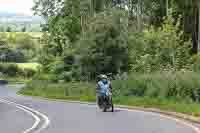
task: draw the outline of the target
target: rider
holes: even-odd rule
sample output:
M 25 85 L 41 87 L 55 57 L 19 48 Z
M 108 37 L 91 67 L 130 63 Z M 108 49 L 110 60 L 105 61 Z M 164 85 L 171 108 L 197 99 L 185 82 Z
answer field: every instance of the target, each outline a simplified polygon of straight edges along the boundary
M 100 79 L 97 83 L 97 89 L 96 87 L 97 91 L 97 102 L 100 106 L 101 103 L 101 100 L 102 96 L 109 96 L 112 92 L 112 87 L 111 82 L 106 75 L 100 75 Z

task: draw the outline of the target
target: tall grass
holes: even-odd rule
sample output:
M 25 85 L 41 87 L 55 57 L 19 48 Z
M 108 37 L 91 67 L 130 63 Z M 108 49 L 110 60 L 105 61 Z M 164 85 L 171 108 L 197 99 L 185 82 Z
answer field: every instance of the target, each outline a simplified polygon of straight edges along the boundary
M 173 98 L 181 100 L 197 100 L 199 99 L 199 95 L 198 93 L 200 89 L 200 78 L 199 73 L 189 72 L 178 72 L 174 73 L 163 73 L 143 74 L 132 74 L 130 75 L 128 80 L 120 81 L 113 81 L 115 90 L 114 93 L 117 97 L 117 95 L 128 96 L 144 96 L 156 98 L 163 98 L 168 99 Z
M 200 78 L 199 73 L 189 72 L 179 72 L 175 73 L 164 73 L 142 74 L 138 74 L 136 73 L 129 76 L 128 80 L 114 80 L 113 83 L 113 95 L 117 97 L 119 96 L 126 97 L 134 96 L 139 97 L 161 98 L 164 99 L 172 99 L 183 100 L 188 102 L 200 99 Z M 38 93 L 54 94 L 59 93 L 59 95 L 78 95 L 76 96 L 83 95 L 95 95 L 95 84 L 93 83 L 70 83 L 58 84 L 54 84 L 49 81 L 41 80 L 43 81 L 37 80 L 32 82 L 27 85 L 27 91 L 32 90 L 30 91 L 35 91 L 35 93 L 40 92 Z
M 25 89 L 21 90 L 21 93 L 31 95 L 37 96 L 52 97 L 58 98 L 59 97 L 63 98 L 64 97 L 72 97 L 89 96 L 94 96 L 96 91 L 95 90 L 95 84 L 89 83 L 69 83 L 58 83 L 60 84 L 55 83 L 51 83 L 48 81 L 44 81 L 34 80 L 36 81 L 29 82 L 26 87 Z

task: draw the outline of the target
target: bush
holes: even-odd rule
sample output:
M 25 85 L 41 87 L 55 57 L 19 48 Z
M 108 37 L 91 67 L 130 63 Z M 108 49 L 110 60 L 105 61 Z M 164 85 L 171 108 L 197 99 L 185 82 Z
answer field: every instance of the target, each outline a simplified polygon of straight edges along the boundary
M 13 77 L 11 76 L 16 76 L 18 71 L 19 71 L 19 67 L 18 69 L 17 65 L 11 64 L 5 64 L 1 63 L 0 66 L 0 72 L 4 74 L 5 75 L 9 76 Z
M 10 48 L 7 44 L 0 44 L 0 62 L 18 62 L 16 63 L 25 62 L 26 60 L 26 59 L 23 53 L 21 52 L 23 51 L 18 50 L 14 50 Z
M 184 101 L 189 101 L 193 100 L 194 101 L 198 101 L 200 96 L 200 84 L 199 73 L 191 72 L 180 72 L 172 73 L 168 72 L 165 72 L 161 73 L 141 74 L 134 73 L 129 76 L 128 80 L 119 80 L 113 81 L 114 89 L 114 95 L 119 96 L 137 96 L 159 98 L 169 99 L 173 98 Z
M 50 73 L 58 75 L 59 74 L 65 71 L 65 66 L 64 61 L 60 60 L 58 60 L 54 61 L 52 64 L 51 62 L 49 68 L 50 66 Z
M 63 80 L 67 82 L 69 82 L 73 80 L 72 73 L 73 72 L 63 72 L 59 75 L 58 79 L 61 80 Z
M 68 82 L 73 80 L 78 81 L 80 81 L 81 77 L 81 68 L 79 63 L 76 63 L 79 61 L 75 61 L 75 56 L 70 55 L 72 54 L 66 54 L 64 58 L 60 57 L 54 59 L 54 61 L 48 64 L 49 65 L 44 68 L 47 69 L 43 72 L 46 72 L 52 75 L 54 75 L 54 77 L 50 79 L 53 80 L 55 82 L 60 81 L 58 80 L 62 80 Z M 48 69 L 49 71 L 46 70 Z
M 14 77 L 19 76 L 20 78 L 20 76 L 25 78 L 29 78 L 33 77 L 36 72 L 35 70 L 27 68 L 21 68 L 17 66 L 19 65 L 8 63 L 0 63 L 0 73 L 9 77 Z
M 187 70 L 191 69 L 191 59 L 190 61 L 191 55 L 189 54 L 189 50 L 188 48 L 192 46 L 191 41 L 183 41 L 182 38 L 182 31 L 179 30 L 180 25 L 179 20 L 174 26 L 174 21 L 172 17 L 170 15 L 165 21 L 165 23 L 159 28 L 155 28 L 153 27 L 148 30 L 143 32 L 144 33 L 137 34 L 133 32 L 134 33 L 129 33 L 129 40 L 128 38 L 129 46 L 129 69 L 133 72 L 140 72 L 147 73 L 159 71 L 179 71 L 182 69 L 187 69 Z
M 35 43 L 30 35 L 26 34 L 19 34 L 16 39 L 17 48 L 19 49 L 28 50 L 35 50 L 36 46 Z
M 24 54 L 23 55 L 22 51 L 18 50 L 13 51 L 15 50 L 11 51 L 7 53 L 6 53 L 5 57 L 5 61 L 8 62 L 14 62 L 19 63 L 26 62 L 26 58 Z
M 193 69 L 195 72 L 199 72 L 200 70 L 200 55 L 198 54 L 199 55 L 194 55 L 192 58 Z
M 36 73 L 36 71 L 32 69 L 24 68 L 25 69 L 20 69 L 18 73 L 19 76 L 23 76 L 25 78 L 29 78 L 33 77 Z
M 38 57 L 38 62 L 44 66 L 45 66 L 49 64 L 54 61 L 54 56 L 44 55 L 46 54 L 40 54 Z

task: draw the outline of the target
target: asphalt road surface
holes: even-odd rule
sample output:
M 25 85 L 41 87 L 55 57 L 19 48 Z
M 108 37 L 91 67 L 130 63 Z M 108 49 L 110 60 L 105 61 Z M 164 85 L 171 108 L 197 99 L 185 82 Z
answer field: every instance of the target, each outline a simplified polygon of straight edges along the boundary
M 75 103 L 69 103 L 56 101 L 52 101 L 37 99 L 29 97 L 21 96 L 17 96 L 16 93 L 20 88 L 22 86 L 18 85 L 16 86 L 0 86 L 0 132 L 3 133 L 200 133 L 195 126 L 199 126 L 187 122 L 181 121 L 176 121 L 176 120 L 161 116 L 161 115 L 149 112 L 134 111 L 130 111 L 122 109 L 116 109 L 115 113 L 107 112 L 109 113 L 104 113 L 98 110 L 96 106 L 92 105 L 79 104 Z

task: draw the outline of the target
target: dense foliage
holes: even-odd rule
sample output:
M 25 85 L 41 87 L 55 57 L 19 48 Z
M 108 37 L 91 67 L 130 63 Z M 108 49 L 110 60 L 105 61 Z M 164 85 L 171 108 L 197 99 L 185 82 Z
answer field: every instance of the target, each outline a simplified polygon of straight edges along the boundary
M 168 19 L 165 20 L 163 24 L 159 29 L 151 28 L 139 34 L 133 32 L 129 33 L 129 49 L 130 71 L 135 72 L 142 72 L 147 73 L 159 71 L 179 71 L 184 69 L 187 70 L 191 70 L 192 68 L 192 62 L 190 53 L 189 48 L 190 48 L 192 44 L 190 40 L 188 41 L 183 41 L 182 38 L 183 32 L 178 30 L 180 25 L 179 20 L 174 26 L 173 19 L 173 18 L 169 16 Z
M 41 15 L 46 18 L 48 24 L 43 27 L 44 32 L 37 60 L 43 65 L 43 69 L 34 77 L 34 81 L 29 84 L 30 89 L 24 91 L 25 93 L 33 95 L 41 95 L 53 97 L 64 98 L 67 96 L 78 96 L 91 95 L 94 97 L 94 88 L 93 83 L 88 90 L 88 84 L 83 83 L 74 85 L 73 83 L 65 84 L 63 82 L 86 81 L 93 81 L 99 73 L 112 73 L 114 78 L 114 97 L 119 96 L 121 101 L 121 97 L 126 99 L 134 96 L 161 99 L 173 99 L 178 100 L 183 99 L 187 102 L 199 102 L 200 98 L 200 87 L 198 75 L 200 68 L 200 57 L 197 53 L 200 45 L 198 43 L 200 36 L 198 29 L 198 21 L 200 6 L 197 0 L 185 0 L 184 2 L 180 0 L 126 0 L 122 1 L 116 0 L 66 0 L 62 1 L 58 0 L 51 1 L 47 0 L 36 0 L 33 8 L 36 14 Z M 69 90 L 66 88 L 73 84 L 75 87 Z M 40 82 L 45 84 L 41 87 L 37 85 Z M 61 84 L 55 85 L 59 82 L 64 84 Z M 53 88 L 59 88 L 58 90 Z
M 195 50 L 196 43 L 192 33 L 197 33 L 196 31 L 197 27 L 192 27 L 193 31 L 186 31 L 190 25 L 189 25 L 187 16 L 194 16 L 196 12 L 190 9 L 198 10 L 197 1 L 193 0 L 192 2 L 184 2 L 169 0 L 163 0 L 159 1 L 151 0 L 128 0 L 122 1 L 110 0 L 106 1 L 90 0 L 65 0 L 63 1 L 55 0 L 51 2 L 47 0 L 41 0 L 39 1 L 35 1 L 35 5 L 33 8 L 36 14 L 45 17 L 48 23 L 43 29 L 50 34 L 44 36 L 43 40 L 44 43 L 42 51 L 39 57 L 39 62 L 43 63 L 45 69 L 47 73 L 54 74 L 60 80 L 65 80 L 69 81 L 74 80 L 93 80 L 97 74 L 104 73 L 113 73 L 113 75 L 121 74 L 125 72 L 136 72 L 147 73 L 159 71 L 177 71 L 184 70 L 189 71 L 193 70 L 194 66 L 198 66 L 191 55 Z M 191 11 L 186 15 L 186 11 Z

